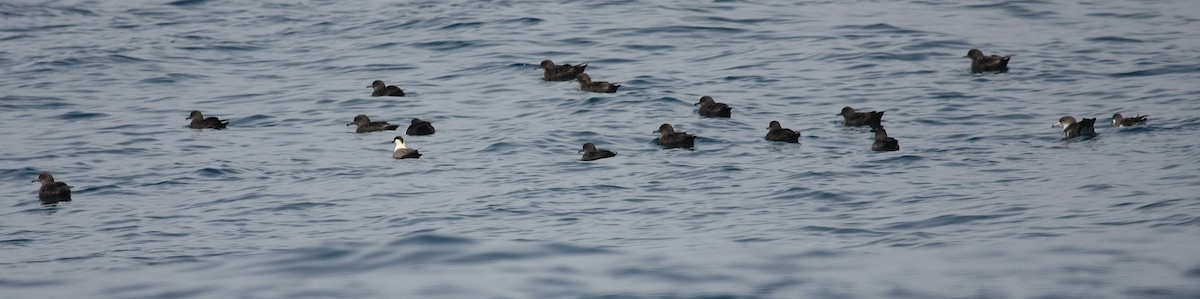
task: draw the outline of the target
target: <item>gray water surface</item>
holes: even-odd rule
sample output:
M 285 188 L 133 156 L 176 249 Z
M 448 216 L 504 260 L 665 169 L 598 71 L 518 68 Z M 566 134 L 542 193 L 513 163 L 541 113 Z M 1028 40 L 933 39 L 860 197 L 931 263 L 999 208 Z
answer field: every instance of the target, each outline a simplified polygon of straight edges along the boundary
M 493 298 L 1200 298 L 1200 29 L 1200 2 L 1192 1 L 704 1 L 222 1 L 14 1 L 0 2 L 0 199 L 0 298 L 276 298 L 280 297 Z M 357 113 L 404 125 L 415 116 L 433 122 L 438 134 L 405 138 L 425 155 L 416 160 L 391 160 L 392 137 L 402 132 L 355 134 L 347 124 Z M 543 82 L 536 64 L 545 58 L 562 63 L 588 62 L 592 78 L 624 84 L 617 94 L 580 93 L 575 82 Z M 902 146 L 898 152 L 870 152 L 871 132 L 841 126 L 837 114 L 843 106 L 887 111 L 883 124 Z M 43 170 L 74 186 L 74 202 L 41 207 L 32 180 Z M 1063 115 L 1098 118 L 1096 139 L 1063 141 L 1050 125 Z M 1007 73 L 971 74 L 964 55 L 971 48 L 1014 57 Z M 695 150 L 660 149 L 652 132 L 663 122 L 699 136 Z M 700 118 L 692 104 L 705 94 L 734 107 L 732 119 Z M 191 130 L 184 119 L 192 109 L 232 121 L 226 130 Z M 801 144 L 769 143 L 762 138 L 771 119 L 802 133 Z M 587 141 L 618 152 L 615 158 L 580 163 L 576 152 Z M 373 98 L 366 85 L 376 78 L 406 89 L 408 97 Z M 1117 129 L 1108 126 L 1112 113 L 1150 115 L 1147 126 Z

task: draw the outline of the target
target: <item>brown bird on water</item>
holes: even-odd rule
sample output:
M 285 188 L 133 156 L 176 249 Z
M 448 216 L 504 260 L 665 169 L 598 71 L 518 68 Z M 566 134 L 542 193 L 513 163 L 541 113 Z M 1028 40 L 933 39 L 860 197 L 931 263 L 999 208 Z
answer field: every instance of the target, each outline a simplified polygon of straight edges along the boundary
M 1147 119 L 1147 116 L 1139 115 L 1131 118 L 1127 118 L 1123 117 L 1120 113 L 1115 113 L 1112 118 L 1112 123 L 1114 127 L 1123 127 L 1132 126 L 1144 123 Z
M 413 118 L 410 125 L 406 130 L 406 134 L 410 136 L 431 135 L 435 133 L 435 129 L 430 122 L 422 120 L 418 118 Z
M 978 49 L 971 49 L 964 58 L 970 58 L 972 61 L 971 68 L 973 73 L 986 72 L 1002 72 L 1008 70 L 1007 65 L 1012 56 L 984 55 L 982 51 Z
M 782 128 L 781 124 L 777 121 L 770 121 L 768 128 L 768 132 L 764 139 L 771 141 L 779 141 L 791 143 L 798 143 L 798 140 L 801 136 L 801 134 L 790 129 Z
M 696 137 L 695 135 L 688 134 L 685 132 L 676 132 L 670 124 L 664 123 L 653 133 L 660 133 L 659 144 L 665 148 L 693 148 Z
M 353 125 L 357 125 L 356 133 L 374 132 L 388 130 L 396 130 L 400 125 L 392 125 L 385 121 L 372 121 L 365 115 L 360 114 L 355 117 L 352 123 L 348 123 L 347 126 Z
M 621 85 L 617 83 L 611 83 L 603 81 L 597 81 L 593 82 L 590 76 L 585 73 L 580 73 L 576 75 L 576 80 L 580 82 L 580 91 L 586 91 L 602 93 L 615 93 Z
M 393 85 L 386 85 L 383 81 L 379 80 L 374 80 L 368 88 L 373 88 L 372 96 L 405 96 L 404 91 L 400 88 Z
M 875 140 L 872 146 L 872 151 L 899 151 L 899 146 L 898 141 L 894 138 L 888 136 L 886 131 L 883 127 L 875 128 Z
M 873 128 L 881 127 L 881 119 L 884 115 L 884 111 L 857 112 L 856 110 L 850 107 L 844 107 L 838 115 L 843 116 L 843 124 L 846 126 L 870 126 Z
M 71 202 L 71 195 L 70 186 L 63 182 L 56 182 L 53 177 L 49 172 L 42 172 L 37 179 L 30 182 L 41 182 L 41 187 L 39 188 L 38 197 L 42 204 L 55 204 L 59 202 Z
M 552 60 L 543 60 L 540 64 L 539 68 L 544 69 L 543 80 L 548 81 L 567 81 L 575 79 L 577 75 L 583 73 L 588 65 L 587 62 L 576 65 L 565 64 L 561 65 L 556 65 Z
M 207 128 L 216 129 L 222 129 L 226 128 L 229 121 L 227 120 L 221 120 L 216 117 L 211 117 L 205 118 L 200 111 L 192 111 L 189 117 L 184 120 L 191 120 L 188 128 L 199 129 L 203 129 Z
M 731 107 L 724 103 L 719 103 L 709 96 L 703 96 L 695 105 L 699 105 L 698 113 L 699 115 L 709 117 L 722 117 L 727 118 L 731 117 Z
M 410 149 L 405 145 L 404 140 L 401 136 L 394 136 L 393 142 L 395 145 L 393 156 L 394 159 L 419 158 L 422 154 L 419 153 L 417 149 Z
M 593 143 L 585 143 L 582 149 L 578 152 L 583 154 L 580 160 L 583 161 L 591 161 L 615 156 L 617 153 L 606 149 L 597 149 Z
M 1064 116 L 1057 122 L 1052 125 L 1052 127 L 1063 127 L 1062 134 L 1062 138 L 1067 139 L 1082 136 L 1095 136 L 1094 128 L 1095 118 L 1085 118 L 1077 122 L 1073 116 Z

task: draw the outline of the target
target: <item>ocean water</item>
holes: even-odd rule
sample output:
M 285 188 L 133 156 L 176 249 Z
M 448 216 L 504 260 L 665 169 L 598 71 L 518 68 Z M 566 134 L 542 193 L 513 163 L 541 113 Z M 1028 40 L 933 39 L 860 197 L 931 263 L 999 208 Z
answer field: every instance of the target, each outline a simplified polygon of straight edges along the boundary
M 1200 2 L 1192 1 L 612 1 L 53 1 L 5 0 L 0 5 L 0 267 L 0 298 L 260 298 L 305 297 L 382 298 L 1200 298 L 1200 29 Z M 417 160 L 391 160 L 392 132 L 356 134 L 347 125 L 357 113 L 404 125 L 414 116 L 433 122 L 438 134 L 405 139 L 425 155 Z M 581 93 L 574 82 L 543 82 L 536 64 L 545 58 L 562 63 L 588 62 L 592 78 L 624 84 L 616 94 Z M 843 106 L 887 111 L 883 124 L 902 150 L 872 153 L 869 130 L 841 126 L 836 115 Z M 46 170 L 73 186 L 74 202 L 43 208 L 30 181 Z M 1098 118 L 1096 139 L 1063 141 L 1050 125 L 1063 115 Z M 964 54 L 972 47 L 990 54 L 1015 55 L 1007 73 L 971 74 Z M 659 149 L 651 132 L 664 122 L 699 136 L 695 150 Z M 692 105 L 705 94 L 734 107 L 732 119 L 700 118 Z M 771 119 L 802 132 L 801 144 L 769 143 L 762 138 Z M 232 121 L 226 130 L 191 130 L 184 119 L 192 109 Z M 618 152 L 615 158 L 580 163 L 577 151 L 587 141 Z M 377 79 L 405 88 L 408 97 L 369 98 L 368 83 Z M 1150 115 L 1146 126 L 1118 129 L 1108 126 L 1112 113 Z

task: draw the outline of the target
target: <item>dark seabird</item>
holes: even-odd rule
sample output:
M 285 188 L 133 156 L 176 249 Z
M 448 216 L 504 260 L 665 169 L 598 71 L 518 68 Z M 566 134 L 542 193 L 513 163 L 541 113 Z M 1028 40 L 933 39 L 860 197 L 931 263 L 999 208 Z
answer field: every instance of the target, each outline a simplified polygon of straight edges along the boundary
M 580 84 L 580 91 L 586 91 L 604 93 L 615 93 L 621 85 L 619 84 L 611 83 L 603 81 L 593 82 L 590 76 L 585 73 L 580 73 L 576 75 L 576 77 Z
M 886 111 L 856 112 L 852 107 L 844 107 L 839 115 L 843 116 L 845 126 L 862 126 L 866 125 L 874 128 L 881 127 L 881 119 Z
M 709 117 L 722 117 L 729 118 L 731 115 L 731 107 L 724 103 L 719 103 L 709 96 L 702 96 L 698 102 L 694 105 L 700 106 L 698 110 L 699 115 Z
M 986 55 L 986 57 L 980 49 L 971 49 L 964 58 L 970 58 L 972 61 L 971 68 L 973 73 L 986 72 L 1002 72 L 1008 70 L 1007 65 L 1012 56 Z
M 41 187 L 39 188 L 38 197 L 42 204 L 55 204 L 59 202 L 71 202 L 70 186 L 62 182 L 56 182 L 50 173 L 44 172 L 37 177 L 39 178 L 30 182 L 41 182 Z
M 575 79 L 577 75 L 583 73 L 588 64 L 586 62 L 576 65 L 565 64 L 561 65 L 555 65 L 553 61 L 549 60 L 543 60 L 540 64 L 539 68 L 544 69 L 543 79 L 546 81 L 567 81 Z
M 1071 116 L 1064 116 L 1057 122 L 1052 125 L 1052 127 L 1063 127 L 1062 135 L 1064 139 L 1067 139 L 1082 136 L 1095 136 L 1094 128 L 1095 118 L 1085 118 L 1081 121 L 1077 122 L 1075 118 Z
M 779 141 L 791 143 L 798 143 L 801 136 L 801 134 L 790 129 L 782 128 L 781 124 L 777 121 L 770 121 L 768 129 L 768 133 L 766 134 L 765 139 L 771 141 Z
M 685 132 L 675 132 L 672 126 L 669 124 L 664 123 L 653 133 L 660 133 L 659 144 L 665 148 L 693 148 L 696 137 L 697 136 L 688 134 Z
M 213 129 L 222 129 L 226 128 L 229 121 L 227 120 L 220 120 L 216 117 L 212 117 L 204 118 L 200 111 L 192 111 L 189 117 L 184 120 L 191 120 L 191 123 L 189 124 L 189 128 L 198 129 L 212 128 Z
M 606 149 L 597 149 L 593 143 L 585 143 L 582 148 L 579 152 L 583 154 L 580 160 L 583 161 L 589 161 L 601 159 L 610 157 L 614 157 L 617 153 Z
M 406 134 L 410 136 L 426 135 L 430 135 L 435 133 L 435 129 L 430 122 L 421 120 L 417 118 L 413 118 L 410 125 L 406 130 Z
M 395 144 L 395 148 L 393 154 L 393 159 L 418 158 L 421 156 L 417 149 L 410 149 L 405 146 L 404 139 L 400 136 L 395 136 L 393 142 Z
M 881 127 L 877 127 L 875 130 L 875 140 L 872 146 L 872 151 L 899 151 L 899 144 L 897 139 L 890 137 L 888 137 L 886 131 Z
M 352 123 L 347 124 L 347 126 L 352 125 L 357 125 L 356 133 L 362 133 L 389 130 L 396 130 L 400 125 L 392 125 L 384 121 L 372 121 L 365 115 L 357 115 L 354 119 Z
M 405 96 L 404 91 L 398 87 L 394 85 L 386 85 L 382 80 L 376 80 L 368 87 L 373 89 L 371 96 Z
M 1112 119 L 1112 123 L 1114 127 L 1123 127 L 1132 126 L 1144 123 L 1147 120 L 1146 116 L 1140 115 L 1130 118 L 1126 118 L 1118 113 L 1113 115 Z

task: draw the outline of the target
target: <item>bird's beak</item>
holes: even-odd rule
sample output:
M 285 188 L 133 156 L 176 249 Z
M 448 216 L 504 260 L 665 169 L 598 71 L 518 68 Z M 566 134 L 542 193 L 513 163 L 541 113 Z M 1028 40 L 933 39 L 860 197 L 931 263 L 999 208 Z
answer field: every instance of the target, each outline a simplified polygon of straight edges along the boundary
M 960 57 L 963 58 L 971 58 L 968 56 L 962 56 L 964 57 Z
M 698 102 L 699 103 L 695 103 L 694 106 L 701 104 Z
M 355 124 L 353 123 L 349 123 L 345 126 L 349 126 Z
M 35 180 L 30 181 L 32 182 L 39 182 L 39 180 L 35 179 Z
M 576 153 L 582 153 L 585 151 L 581 149 L 582 150 L 580 150 Z

